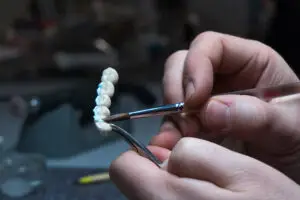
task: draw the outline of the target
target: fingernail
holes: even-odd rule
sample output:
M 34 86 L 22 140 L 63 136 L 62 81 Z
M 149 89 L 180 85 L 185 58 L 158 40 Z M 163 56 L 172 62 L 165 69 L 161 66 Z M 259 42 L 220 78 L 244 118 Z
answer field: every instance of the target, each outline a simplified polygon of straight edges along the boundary
M 229 123 L 230 114 L 228 105 L 225 104 L 219 101 L 213 100 L 211 100 L 207 106 L 207 107 L 204 113 L 204 123 L 207 127 L 209 129 L 213 131 L 225 131 L 228 129 Z
M 193 94 L 195 91 L 194 83 L 191 77 L 185 77 L 184 80 L 185 96 L 185 100 L 186 100 L 190 99 Z
M 166 121 L 161 125 L 160 130 L 161 132 L 168 131 L 174 129 L 174 126 L 172 122 Z

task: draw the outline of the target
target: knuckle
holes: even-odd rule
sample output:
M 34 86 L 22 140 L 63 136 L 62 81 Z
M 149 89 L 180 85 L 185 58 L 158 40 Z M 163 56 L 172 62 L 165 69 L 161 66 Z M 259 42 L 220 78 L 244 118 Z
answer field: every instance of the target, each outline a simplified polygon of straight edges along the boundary
M 186 169 L 191 167 L 192 166 L 199 166 L 199 167 L 204 165 L 204 163 L 209 163 L 214 162 L 211 160 L 214 160 L 216 156 L 223 152 L 222 151 L 217 145 L 204 140 L 193 138 L 184 138 L 179 141 L 173 150 L 168 161 L 168 170 L 176 174 L 177 173 L 181 173 Z
M 230 130 L 227 130 L 230 132 L 245 135 L 248 137 L 256 137 L 259 133 L 263 132 L 267 133 L 271 132 L 274 120 L 274 116 L 277 116 L 273 106 L 261 101 L 254 97 L 244 97 L 239 101 L 232 104 L 229 109 L 230 115 L 230 120 L 229 124 Z M 241 112 L 245 104 L 247 101 L 247 114 Z
M 191 46 L 193 46 L 197 44 L 201 41 L 214 38 L 215 39 L 221 38 L 223 34 L 212 31 L 206 31 L 202 33 L 201 33 L 192 41 Z
M 190 138 L 182 138 L 176 145 L 173 150 L 170 156 L 168 165 L 172 167 L 171 168 L 174 166 L 176 168 L 181 165 L 182 162 L 184 162 L 184 159 L 187 158 L 187 157 L 193 148 L 193 140 Z
M 253 44 L 257 46 L 257 49 L 262 49 L 264 51 L 272 51 L 273 49 L 269 46 L 260 41 L 256 40 L 250 40 Z
M 176 159 L 181 160 L 190 155 L 191 155 L 191 152 L 197 152 L 197 156 L 205 158 L 205 157 L 209 157 L 215 154 L 217 150 L 217 145 L 214 144 L 204 140 L 193 138 L 183 138 L 178 142 L 173 151 L 174 152 L 173 155 Z
M 192 147 L 193 149 L 194 143 L 194 142 L 193 138 L 191 138 L 185 137 L 187 138 L 182 138 L 177 144 L 175 147 L 174 151 L 183 152 L 189 152 Z
M 265 61 L 266 67 L 268 67 L 267 65 L 275 67 L 277 65 L 275 65 L 277 60 L 279 60 L 277 59 L 282 57 L 272 48 L 271 47 L 264 44 L 262 44 L 264 53 L 266 56 L 266 63 Z
M 251 40 L 252 44 L 255 46 L 256 46 L 257 51 L 260 56 L 258 57 L 263 60 L 260 62 L 267 64 L 275 60 L 279 57 L 279 55 L 274 49 L 267 45 L 259 41 L 253 40 Z
M 208 38 L 212 38 L 213 36 L 213 38 L 217 37 L 221 37 L 222 34 L 217 32 L 211 31 L 206 31 L 204 32 L 199 34 L 196 38 L 196 39 L 199 38 L 197 39 Z

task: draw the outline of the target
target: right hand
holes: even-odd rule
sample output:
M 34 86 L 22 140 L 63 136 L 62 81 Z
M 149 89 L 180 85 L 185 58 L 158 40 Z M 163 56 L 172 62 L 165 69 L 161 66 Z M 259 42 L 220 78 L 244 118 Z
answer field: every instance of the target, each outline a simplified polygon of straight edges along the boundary
M 193 42 L 188 50 L 180 51 L 172 55 L 166 63 L 165 72 L 163 82 L 165 103 L 175 103 L 184 101 L 186 106 L 198 110 L 199 114 L 185 118 L 178 115 L 167 119 L 161 127 L 160 133 L 152 139 L 151 145 L 162 147 L 171 151 L 182 137 L 198 137 L 220 143 L 225 137 L 231 137 L 243 141 L 245 148 L 244 153 L 260 160 L 280 170 L 300 184 L 300 131 L 299 127 L 300 119 L 300 103 L 296 100 L 277 103 L 267 103 L 254 97 L 234 95 L 211 96 L 211 94 L 260 87 L 267 87 L 300 81 L 281 56 L 268 46 L 258 42 L 212 32 L 207 32 L 198 36 Z

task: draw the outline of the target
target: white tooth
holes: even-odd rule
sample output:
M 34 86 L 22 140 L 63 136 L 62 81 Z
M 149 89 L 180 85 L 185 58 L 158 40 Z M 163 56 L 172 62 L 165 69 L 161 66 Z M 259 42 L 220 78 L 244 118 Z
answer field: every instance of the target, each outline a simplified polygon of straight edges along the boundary
M 95 114 L 94 117 L 94 121 L 97 122 L 103 121 L 103 119 L 99 116 Z
M 97 121 L 96 126 L 102 133 L 104 133 L 112 131 L 112 127 L 110 126 L 111 125 L 105 122 L 98 122 Z
M 97 96 L 97 97 L 95 101 L 97 106 L 103 106 L 110 107 L 111 105 L 111 100 L 109 96 L 105 94 L 104 94 Z
M 112 84 L 116 84 L 118 82 L 119 78 L 119 76 L 116 70 L 110 67 L 108 68 L 103 71 L 101 81 L 108 81 L 114 83 Z
M 105 94 L 109 96 L 110 97 L 112 97 L 114 94 L 115 90 L 114 86 L 111 82 L 105 81 L 107 82 L 101 82 L 98 87 L 97 92 L 98 96 Z
M 103 119 L 109 116 L 110 116 L 110 112 L 108 108 L 104 106 L 96 106 L 93 111 L 97 118 L 100 117 L 98 118 Z
M 117 83 L 119 78 L 118 79 L 118 75 L 111 73 L 106 73 L 108 74 L 103 74 L 101 78 L 101 82 L 102 80 L 103 82 L 106 81 L 113 82 L 111 83 L 116 84 Z
M 105 70 L 103 70 L 102 74 L 112 73 L 117 74 L 118 74 L 116 70 L 114 68 L 110 67 L 106 68 Z

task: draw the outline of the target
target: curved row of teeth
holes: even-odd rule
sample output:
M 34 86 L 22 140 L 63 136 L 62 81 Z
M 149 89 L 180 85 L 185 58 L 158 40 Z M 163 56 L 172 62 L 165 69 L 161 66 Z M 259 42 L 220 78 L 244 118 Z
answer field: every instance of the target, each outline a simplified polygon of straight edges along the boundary
M 109 116 L 110 116 L 110 111 L 109 109 L 111 105 L 111 98 L 114 94 L 115 90 L 115 86 L 114 85 L 118 82 L 119 78 L 119 76 L 116 70 L 112 68 L 108 68 L 103 71 L 101 79 L 101 82 L 98 87 L 97 92 L 97 96 L 95 100 L 96 106 L 93 111 L 94 111 L 94 118 L 96 126 L 101 132 L 108 132 L 112 130 L 111 126 L 103 120 Z

